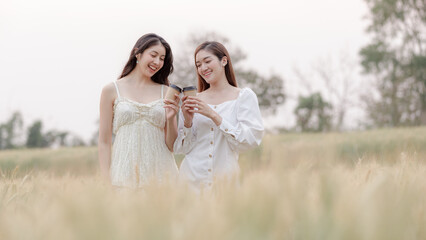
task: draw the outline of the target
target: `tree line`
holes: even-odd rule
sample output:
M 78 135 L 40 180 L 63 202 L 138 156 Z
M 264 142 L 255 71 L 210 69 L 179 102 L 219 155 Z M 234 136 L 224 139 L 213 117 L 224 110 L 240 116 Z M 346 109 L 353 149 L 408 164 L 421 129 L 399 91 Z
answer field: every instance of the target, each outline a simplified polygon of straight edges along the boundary
M 43 124 L 41 120 L 36 120 L 26 129 L 24 129 L 24 123 L 22 115 L 20 112 L 14 112 L 10 118 L 3 123 L 0 123 L 0 150 L 22 148 L 39 148 L 67 146 L 83 146 L 88 145 L 81 138 L 67 131 L 50 130 L 46 131 L 43 130 Z

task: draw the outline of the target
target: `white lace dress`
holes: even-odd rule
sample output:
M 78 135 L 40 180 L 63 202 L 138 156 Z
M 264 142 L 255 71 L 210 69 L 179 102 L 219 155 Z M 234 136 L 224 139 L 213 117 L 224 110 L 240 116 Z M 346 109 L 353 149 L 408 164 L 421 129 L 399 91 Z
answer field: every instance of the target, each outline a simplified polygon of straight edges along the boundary
M 116 82 L 114 82 L 118 96 L 114 103 L 113 130 L 115 137 L 112 149 L 110 172 L 112 185 L 116 186 L 136 188 L 141 187 L 152 182 L 160 183 L 165 182 L 174 182 L 178 174 L 177 166 L 173 155 L 166 146 L 165 139 L 164 129 L 166 121 L 163 99 L 163 87 L 161 90 L 161 98 L 155 101 L 146 104 L 137 102 L 120 96 Z

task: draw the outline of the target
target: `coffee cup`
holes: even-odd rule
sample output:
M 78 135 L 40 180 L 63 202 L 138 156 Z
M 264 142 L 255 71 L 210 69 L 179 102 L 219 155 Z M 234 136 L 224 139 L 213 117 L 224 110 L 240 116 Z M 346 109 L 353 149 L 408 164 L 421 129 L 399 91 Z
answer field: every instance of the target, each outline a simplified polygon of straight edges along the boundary
M 184 86 L 183 91 L 184 96 L 196 96 L 197 88 L 194 86 L 187 86 L 189 87 L 185 87 Z
M 178 95 L 181 93 L 182 89 L 177 86 L 173 84 L 171 84 L 168 89 L 166 93 L 165 99 L 168 99 L 174 101 L 176 98 L 175 94 L 179 94 Z

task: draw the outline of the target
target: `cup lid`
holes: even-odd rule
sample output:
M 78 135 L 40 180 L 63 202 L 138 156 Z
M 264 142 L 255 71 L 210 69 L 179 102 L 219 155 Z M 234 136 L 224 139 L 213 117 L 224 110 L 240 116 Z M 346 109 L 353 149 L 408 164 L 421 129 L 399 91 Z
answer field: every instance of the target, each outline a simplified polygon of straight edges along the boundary
M 173 88 L 179 92 L 182 92 L 182 89 L 179 87 L 173 84 L 169 84 L 171 85 L 169 87 Z
M 187 86 L 189 87 L 184 87 L 183 90 L 184 91 L 196 90 L 197 88 L 194 86 Z

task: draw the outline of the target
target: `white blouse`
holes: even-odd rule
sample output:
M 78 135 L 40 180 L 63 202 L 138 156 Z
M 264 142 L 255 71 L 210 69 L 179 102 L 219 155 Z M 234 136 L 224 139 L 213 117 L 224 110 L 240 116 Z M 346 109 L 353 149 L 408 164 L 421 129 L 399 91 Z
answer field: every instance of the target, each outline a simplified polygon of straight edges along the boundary
M 192 127 L 188 128 L 184 127 L 183 114 L 180 112 L 178 128 L 178 136 L 174 144 L 174 152 L 186 155 L 180 167 L 179 179 L 188 183 L 196 189 L 210 189 L 215 179 L 225 177 L 233 177 L 239 174 L 238 156 L 239 152 L 260 145 L 264 129 L 256 94 L 249 88 L 241 89 L 237 99 L 224 102 L 217 105 L 208 105 L 222 117 L 222 124 L 218 126 L 209 118 L 197 113 L 194 115 Z

